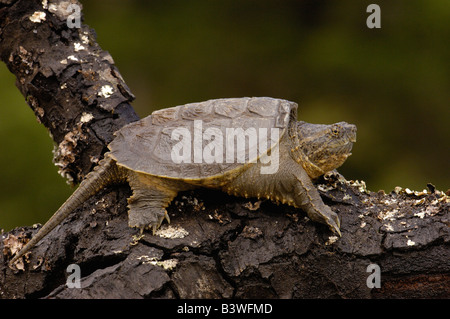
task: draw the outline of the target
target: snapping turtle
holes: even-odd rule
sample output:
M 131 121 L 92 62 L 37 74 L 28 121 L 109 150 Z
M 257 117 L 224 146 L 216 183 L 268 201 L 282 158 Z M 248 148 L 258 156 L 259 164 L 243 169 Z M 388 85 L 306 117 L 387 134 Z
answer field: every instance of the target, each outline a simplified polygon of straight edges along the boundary
M 237 196 L 265 198 L 300 208 L 305 211 L 311 220 L 328 225 L 332 231 L 340 234 L 338 216 L 322 201 L 318 192 L 313 185 L 312 180 L 342 165 L 349 155 L 353 144 L 356 140 L 356 126 L 342 122 L 330 125 L 311 124 L 297 120 L 297 104 L 286 100 L 263 97 L 221 99 L 189 104 L 155 111 L 150 116 L 125 126 L 115 133 L 115 138 L 109 145 L 109 150 L 96 168 L 86 176 L 79 187 L 41 229 L 11 261 L 12 264 L 29 250 L 79 205 L 108 184 L 127 181 L 134 193 L 129 199 L 129 226 L 143 230 L 149 228 L 155 231 L 165 219 L 169 220 L 166 208 L 179 192 L 200 187 L 215 188 Z

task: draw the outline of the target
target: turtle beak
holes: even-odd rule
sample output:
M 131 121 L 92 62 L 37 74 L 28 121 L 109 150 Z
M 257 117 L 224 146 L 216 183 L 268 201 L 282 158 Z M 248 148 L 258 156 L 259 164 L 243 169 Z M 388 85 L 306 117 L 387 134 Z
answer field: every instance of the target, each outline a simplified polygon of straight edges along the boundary
M 350 142 L 355 143 L 356 141 L 356 136 L 357 128 L 356 126 L 352 124 L 348 124 L 349 128 L 347 132 L 347 136 L 348 136 Z

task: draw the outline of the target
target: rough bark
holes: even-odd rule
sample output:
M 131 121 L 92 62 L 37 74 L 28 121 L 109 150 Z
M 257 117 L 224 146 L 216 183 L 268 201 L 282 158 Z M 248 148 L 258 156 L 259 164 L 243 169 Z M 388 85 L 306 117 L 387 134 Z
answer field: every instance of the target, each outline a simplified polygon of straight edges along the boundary
M 340 181 L 331 175 L 316 182 L 325 202 L 340 215 L 342 238 L 334 237 L 326 227 L 310 221 L 302 211 L 286 206 L 228 196 L 217 191 L 203 190 L 181 193 L 168 209 L 171 221 L 153 237 L 149 232 L 140 237 L 137 231 L 127 226 L 127 198 L 131 191 L 127 185 L 118 185 L 105 189 L 78 208 L 27 255 L 22 270 L 8 268 L 7 263 L 12 253 L 37 232 L 38 228 L 24 227 L 2 234 L 0 245 L 0 297 L 5 298 L 313 298 L 450 298 L 450 201 L 447 195 L 429 185 L 427 192 L 415 192 L 400 188 L 388 194 L 367 191 L 363 182 Z M 48 128 L 56 144 L 55 161 L 64 176 L 77 182 L 93 167 L 106 149 L 114 131 L 137 118 L 129 103 L 133 97 L 113 64 L 112 58 L 97 45 L 94 32 L 84 25 L 79 29 L 66 27 L 67 13 L 63 9 L 70 1 L 48 1 L 46 9 L 41 1 L 4 1 L 0 2 L 0 57 L 17 78 L 17 85 L 41 123 Z M 71 272 L 66 269 L 71 264 L 79 265 L 81 272 L 81 288 L 68 288 L 66 284 Z M 368 288 L 367 281 L 371 264 L 379 265 L 381 272 L 381 288 Z M 45 12 L 45 20 L 40 19 L 36 12 Z

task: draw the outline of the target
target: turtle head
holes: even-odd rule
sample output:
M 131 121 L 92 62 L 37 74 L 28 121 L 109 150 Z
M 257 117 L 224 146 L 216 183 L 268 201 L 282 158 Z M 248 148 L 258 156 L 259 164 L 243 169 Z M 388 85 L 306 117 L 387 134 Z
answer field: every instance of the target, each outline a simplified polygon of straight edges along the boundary
M 317 124 L 312 124 L 301 121 L 296 123 L 294 155 L 297 161 L 301 163 L 303 167 L 311 178 L 317 178 L 325 173 L 337 168 L 343 164 L 347 157 L 351 155 L 351 150 L 354 142 L 356 142 L 356 133 L 357 129 L 355 125 L 342 122 L 329 125 Z

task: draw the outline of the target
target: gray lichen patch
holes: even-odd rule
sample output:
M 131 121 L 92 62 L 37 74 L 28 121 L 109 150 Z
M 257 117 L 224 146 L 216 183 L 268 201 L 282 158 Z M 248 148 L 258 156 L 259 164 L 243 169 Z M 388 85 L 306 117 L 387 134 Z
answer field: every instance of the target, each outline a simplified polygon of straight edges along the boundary
M 95 118 L 94 117 L 92 114 L 92 113 L 83 112 L 81 117 L 80 120 L 81 123 L 87 123 L 91 121 L 91 120 Z
M 84 50 L 86 50 L 86 47 L 81 44 L 82 43 L 76 42 L 74 44 L 74 51 L 76 52 Z
M 142 262 L 142 264 L 148 264 L 160 267 L 164 269 L 165 270 L 172 270 L 176 267 L 178 263 L 178 259 L 172 259 L 162 260 L 161 261 L 159 257 L 151 257 L 146 255 L 143 255 L 136 258 Z
M 368 192 L 367 187 L 365 181 L 361 180 L 362 181 L 356 180 L 357 181 L 349 180 L 351 181 L 346 181 L 346 184 L 353 187 L 357 187 L 359 191 L 359 192 L 364 193 L 369 193 L 369 190 Z
M 103 85 L 100 89 L 99 93 L 98 91 L 98 96 L 106 98 L 109 98 L 114 92 L 113 87 L 109 85 Z
M 188 231 L 181 227 L 177 226 L 167 225 L 169 226 L 164 226 L 159 229 L 155 232 L 155 235 L 164 238 L 170 239 L 183 238 L 189 235 Z
M 46 13 L 42 11 L 35 11 L 28 19 L 34 23 L 40 23 L 46 20 Z
M 68 10 L 71 9 L 72 1 L 68 0 L 66 1 L 59 1 L 57 4 L 53 3 L 48 3 L 47 1 L 43 1 L 42 3 L 43 7 L 56 16 L 62 21 L 66 21 L 71 14 L 73 14 L 73 10 Z M 78 2 L 77 1 L 77 6 L 79 6 L 80 10 L 82 9 L 82 5 Z
M 79 141 L 86 138 L 81 129 L 81 125 L 78 125 L 73 131 L 69 132 L 65 135 L 63 140 L 53 149 L 53 161 L 55 165 L 59 168 L 58 173 L 65 178 L 66 178 L 68 183 L 72 184 L 74 180 L 70 170 L 69 166 L 76 161 L 77 155 L 77 146 Z

